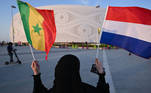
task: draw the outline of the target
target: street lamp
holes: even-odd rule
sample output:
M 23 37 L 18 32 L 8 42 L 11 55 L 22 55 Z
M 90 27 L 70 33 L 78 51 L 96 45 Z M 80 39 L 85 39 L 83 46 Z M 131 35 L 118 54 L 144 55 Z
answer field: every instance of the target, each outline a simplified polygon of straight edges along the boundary
M 17 8 L 15 7 L 17 6 L 11 5 L 11 10 L 12 22 L 12 26 L 13 38 L 13 44 L 14 42 L 14 33 L 13 20 L 13 8 Z
M 100 5 L 96 5 L 96 8 L 100 8 Z
M 97 45 L 99 48 L 99 37 L 101 30 L 100 26 L 99 28 L 98 26 L 97 33 Z M 100 8 L 100 5 L 96 5 L 96 8 Z
M 101 29 L 100 26 L 97 30 L 97 45 L 96 43 L 97 47 L 96 58 L 98 58 L 99 54 L 99 44 L 100 46 L 99 42 L 99 38 Z M 96 8 L 100 8 L 100 5 L 96 5 Z

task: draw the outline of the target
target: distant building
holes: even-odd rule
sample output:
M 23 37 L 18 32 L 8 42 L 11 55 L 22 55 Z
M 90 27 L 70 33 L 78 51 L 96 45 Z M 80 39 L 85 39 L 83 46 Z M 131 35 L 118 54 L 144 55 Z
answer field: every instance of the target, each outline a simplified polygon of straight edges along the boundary
M 97 36 L 98 38 L 97 31 L 98 31 L 97 29 L 102 26 L 106 9 L 104 8 L 88 6 L 74 5 L 55 5 L 53 6 L 47 6 L 37 7 L 40 9 L 52 9 L 54 10 L 56 27 L 57 29 L 56 41 L 54 42 L 93 42 L 93 43 L 97 41 Z M 14 27 L 14 41 L 17 42 L 27 42 L 24 31 L 21 19 L 19 13 L 18 13 L 13 17 L 14 19 L 13 23 Z M 10 34 L 10 38 L 12 41 L 12 26 L 11 24 Z

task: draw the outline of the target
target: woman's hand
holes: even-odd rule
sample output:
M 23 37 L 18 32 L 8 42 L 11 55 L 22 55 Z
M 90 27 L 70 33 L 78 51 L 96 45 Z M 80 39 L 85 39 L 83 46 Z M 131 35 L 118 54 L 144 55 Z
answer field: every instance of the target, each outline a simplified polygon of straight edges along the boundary
M 102 63 L 96 58 L 95 62 L 96 66 L 96 68 L 100 74 L 103 74 L 104 72 Z
M 33 61 L 31 65 L 31 67 L 34 73 L 34 75 L 38 75 L 40 72 L 40 67 L 37 61 Z

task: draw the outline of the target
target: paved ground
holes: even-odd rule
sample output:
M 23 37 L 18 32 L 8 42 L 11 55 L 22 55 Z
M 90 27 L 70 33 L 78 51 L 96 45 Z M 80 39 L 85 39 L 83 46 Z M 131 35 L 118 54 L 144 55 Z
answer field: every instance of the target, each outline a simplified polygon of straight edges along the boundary
M 142 58 L 138 57 L 134 55 L 128 56 L 128 52 L 124 50 L 120 49 L 113 49 L 109 50 L 100 50 L 99 59 L 104 62 L 107 62 L 102 64 L 106 64 L 109 65 L 104 67 L 110 67 L 105 69 L 110 71 L 107 72 L 112 72 L 110 76 L 113 81 L 111 82 L 114 83 L 110 86 L 115 89 L 115 93 L 151 93 L 151 72 L 150 74 L 151 68 L 151 60 L 146 60 Z M 17 52 L 21 61 L 24 63 L 20 65 L 16 64 L 7 65 L 9 66 L 4 65 L 4 62 L 9 60 L 7 59 L 9 59 L 7 55 L 6 48 L 7 47 L 0 47 L 0 93 L 32 93 L 33 84 L 32 75 L 33 74 L 31 69 L 30 66 L 32 59 L 32 57 L 30 53 L 29 47 L 15 47 L 19 50 Z M 94 63 L 95 56 L 96 54 L 96 50 L 92 50 L 72 49 L 60 49 L 52 48 L 51 52 L 49 54 L 48 61 L 45 61 L 45 53 L 43 52 L 33 50 L 36 58 L 39 62 L 41 67 L 42 78 L 43 82 L 47 88 L 53 87 L 52 86 L 54 78 L 54 69 L 57 62 L 60 58 L 61 57 L 66 54 L 73 54 L 79 57 L 79 58 L 81 62 L 81 67 L 80 72 L 82 80 L 83 81 L 93 85 L 96 86 L 97 80 L 98 80 L 98 76 L 90 72 L 91 65 Z M 111 83 L 110 79 L 108 82 Z M 113 90 L 112 93 L 114 93 Z

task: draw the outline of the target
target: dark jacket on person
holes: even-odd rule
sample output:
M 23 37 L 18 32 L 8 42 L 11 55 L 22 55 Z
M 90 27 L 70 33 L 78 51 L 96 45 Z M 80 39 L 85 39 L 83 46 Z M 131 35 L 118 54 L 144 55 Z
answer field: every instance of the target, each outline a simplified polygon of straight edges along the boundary
M 7 47 L 8 54 L 12 54 L 13 50 L 13 48 L 12 43 L 9 43 Z
M 109 93 L 109 86 L 105 81 L 105 74 L 99 74 L 99 79 L 96 87 L 93 86 L 82 82 L 81 79 L 79 72 L 80 67 L 80 63 L 78 58 L 76 56 L 70 55 L 64 55 L 59 61 L 55 69 L 55 77 L 54 84 L 52 88 L 48 89 L 43 85 L 40 76 L 40 74 L 36 75 L 33 75 L 34 80 L 34 84 L 33 93 Z

